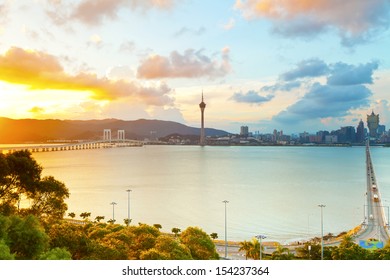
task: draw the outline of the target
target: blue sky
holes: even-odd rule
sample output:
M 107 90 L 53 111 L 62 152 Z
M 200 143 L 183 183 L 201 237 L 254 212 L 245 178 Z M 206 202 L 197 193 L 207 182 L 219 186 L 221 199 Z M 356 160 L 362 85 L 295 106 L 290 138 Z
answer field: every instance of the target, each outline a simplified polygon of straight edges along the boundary
M 390 120 L 389 99 L 390 83 L 390 2 L 386 0 L 254 0 L 214 1 L 166 0 L 47 0 L 22 1 L 0 0 L 0 76 L 1 116 L 13 118 L 103 119 L 114 118 L 133 120 L 141 118 L 171 120 L 198 127 L 200 122 L 199 102 L 203 90 L 206 104 L 206 126 L 238 132 L 241 125 L 247 125 L 251 131 L 270 132 L 275 129 L 290 133 L 337 129 L 341 126 L 355 125 L 373 110 L 380 114 L 381 124 L 387 124 Z

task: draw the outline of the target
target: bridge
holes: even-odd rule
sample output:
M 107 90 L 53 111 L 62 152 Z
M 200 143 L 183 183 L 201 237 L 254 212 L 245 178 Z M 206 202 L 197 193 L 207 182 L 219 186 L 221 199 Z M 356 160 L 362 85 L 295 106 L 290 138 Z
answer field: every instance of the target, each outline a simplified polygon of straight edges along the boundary
M 367 190 L 366 195 L 367 203 L 365 206 L 365 217 L 361 231 L 356 235 L 356 240 L 365 240 L 374 239 L 385 242 L 389 239 L 389 226 L 388 222 L 389 212 L 389 206 L 383 206 L 381 196 L 378 185 L 371 157 L 370 150 L 369 142 L 367 140 L 366 149 L 366 166 L 367 186 Z
M 98 149 L 103 148 L 126 147 L 138 147 L 143 146 L 143 142 L 137 140 L 125 139 L 125 134 L 124 130 L 118 130 L 117 137 L 116 139 L 111 138 L 111 129 L 104 129 L 103 140 L 91 141 L 83 141 L 67 143 L 59 144 L 33 144 L 9 146 L 0 146 L 0 153 L 11 153 L 16 151 L 27 150 L 32 153 L 41 152 L 66 151 L 75 150 Z

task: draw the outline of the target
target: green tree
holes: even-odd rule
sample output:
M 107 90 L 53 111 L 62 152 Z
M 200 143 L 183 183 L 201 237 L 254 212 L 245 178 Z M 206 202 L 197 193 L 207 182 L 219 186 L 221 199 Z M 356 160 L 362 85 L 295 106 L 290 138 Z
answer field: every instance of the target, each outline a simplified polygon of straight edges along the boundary
M 82 220 L 85 220 L 92 215 L 91 214 L 90 212 L 84 212 L 80 214 L 80 217 L 84 219 Z
M 153 226 L 159 230 L 163 229 L 162 228 L 162 225 L 160 224 L 153 224 Z
M 96 216 L 95 219 L 97 223 L 100 223 L 100 221 L 105 219 L 105 217 L 103 216 Z
M 42 260 L 71 260 L 71 254 L 68 250 L 61 248 L 55 248 L 48 251 L 41 255 L 39 259 Z
M 211 232 L 210 237 L 214 240 L 218 238 L 218 234 L 216 233 L 212 233 Z
M 57 219 L 62 219 L 67 209 L 67 206 L 64 200 L 69 197 L 69 192 L 64 183 L 58 181 L 51 176 L 42 178 L 36 187 L 28 196 L 31 200 L 31 208 L 30 212 L 37 216 L 46 217 Z
M 0 239 L 0 260 L 14 260 L 15 258 L 14 254 L 11 254 L 9 246 L 5 243 L 5 241 Z
M 125 218 L 124 220 L 124 224 L 128 226 L 129 224 L 130 226 L 130 222 L 131 224 L 132 219 Z
M 193 259 L 202 260 L 219 259 L 219 256 L 216 250 L 215 244 L 211 240 L 210 236 L 201 229 L 197 227 L 189 227 L 185 230 L 184 230 L 180 236 L 181 243 L 189 248 L 191 255 Z
M 147 251 L 143 251 L 140 256 L 140 259 L 145 260 L 190 260 L 192 259 L 190 250 L 184 245 L 179 243 L 177 240 L 169 236 L 164 235 L 160 235 L 156 240 L 155 246 Z
M 174 227 L 173 229 L 172 227 L 172 231 L 171 229 L 172 233 L 174 233 L 175 237 L 177 237 L 181 231 L 181 229 Z
M 308 242 L 303 245 L 303 246 L 296 249 L 298 259 L 299 258 L 309 260 L 309 259 L 314 260 L 320 260 L 321 258 L 321 244 L 318 243 Z M 324 257 L 325 255 L 325 249 L 324 251 Z M 310 251 L 309 249 L 310 247 Z
M 68 216 L 72 218 L 73 220 L 75 218 L 76 214 L 74 212 L 70 212 L 69 214 L 68 212 Z
M 294 259 L 294 254 L 290 252 L 290 251 L 288 248 L 282 247 L 280 244 L 275 251 L 271 254 L 271 259 L 274 260 L 290 260 Z
M 339 246 L 335 248 L 332 252 L 332 258 L 335 260 L 364 260 L 369 258 L 369 252 L 365 249 L 354 243 L 352 237 L 347 235 L 343 239 Z
M 251 256 L 250 252 L 251 252 L 253 245 L 254 244 L 250 242 L 245 240 L 245 241 L 240 242 L 239 245 L 239 252 L 240 252 L 244 251 L 245 253 L 246 260 Z
M 48 246 L 48 242 L 49 240 L 43 228 L 36 217 L 30 215 L 23 218 L 16 216 L 10 216 L 10 224 L 8 230 L 8 240 L 11 253 L 14 253 L 17 259 L 36 259 L 45 251 Z

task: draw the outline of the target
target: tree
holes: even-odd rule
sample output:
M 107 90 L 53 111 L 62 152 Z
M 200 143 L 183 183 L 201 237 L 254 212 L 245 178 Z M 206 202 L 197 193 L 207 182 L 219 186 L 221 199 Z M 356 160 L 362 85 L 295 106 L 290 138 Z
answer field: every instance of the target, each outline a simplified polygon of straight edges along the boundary
M 84 219 L 82 220 L 85 220 L 92 215 L 91 214 L 90 212 L 84 212 L 80 214 L 80 217 Z
M 96 216 L 95 219 L 97 222 L 98 223 L 100 223 L 100 221 L 105 219 L 105 216 Z
M 14 254 L 17 259 L 37 259 L 47 248 L 49 244 L 49 239 L 41 225 L 36 217 L 30 215 L 26 217 L 22 218 L 15 216 L 9 216 L 10 224 L 7 233 L 10 250 L 10 252 Z
M 240 242 L 239 245 L 239 252 L 240 252 L 244 251 L 245 253 L 246 260 L 247 260 L 249 256 L 250 258 L 250 253 L 252 249 L 253 245 L 251 242 L 245 240 L 245 241 Z
M 299 258 L 309 260 L 320 260 L 321 258 L 321 244 L 317 243 L 310 242 L 306 242 L 303 247 L 300 247 L 296 249 L 297 255 Z M 325 257 L 325 252 L 326 246 L 324 249 L 324 255 Z M 310 251 L 309 249 L 310 247 Z
M 188 247 L 191 253 L 192 258 L 198 260 L 204 260 L 219 259 L 219 255 L 216 251 L 216 248 L 209 235 L 199 228 L 197 227 L 189 227 L 183 231 L 180 237 L 181 243 Z
M 5 242 L 5 241 L 0 239 L 0 260 L 14 260 L 15 258 L 14 254 L 11 254 L 10 249 L 6 243 Z
M 174 227 L 173 229 L 172 227 L 172 231 L 171 229 L 172 233 L 174 233 L 175 237 L 177 237 L 181 231 L 181 229 Z
M 28 193 L 28 197 L 31 199 L 31 203 L 30 212 L 37 216 L 46 217 L 57 219 L 62 219 L 67 209 L 67 206 L 64 200 L 69 197 L 69 192 L 64 183 L 58 181 L 51 176 L 47 176 L 40 180 L 37 187 L 30 193 Z
M 274 260 L 290 260 L 294 259 L 294 254 L 290 252 L 290 251 L 288 248 L 282 247 L 280 244 L 275 251 L 271 254 L 271 259 Z
M 211 232 L 210 237 L 214 240 L 218 238 L 218 234 L 216 233 L 212 233 Z
M 353 237 L 351 236 L 346 235 L 343 239 L 339 246 L 335 248 L 332 252 L 332 258 L 335 260 L 364 260 L 369 258 L 368 254 L 370 253 L 365 249 L 361 247 L 353 242 Z
M 74 212 L 70 212 L 69 214 L 68 212 L 68 216 L 72 218 L 73 220 L 75 218 L 76 214 Z
M 38 217 L 47 219 L 52 218 L 57 219 L 61 219 L 67 209 L 67 205 L 65 204 L 64 200 L 69 197 L 69 191 L 62 182 L 55 180 L 52 176 L 41 178 L 42 168 L 32 157 L 30 152 L 26 150 L 12 153 L 5 156 L 1 154 L 0 159 L 0 213 L 10 215 L 18 213 L 24 215 L 33 214 Z M 20 204 L 22 200 L 29 200 L 30 204 L 30 208 L 20 209 Z
M 163 229 L 162 228 L 161 224 L 153 224 L 153 226 L 159 230 Z
M 160 235 L 156 240 L 155 246 L 148 250 L 141 253 L 140 259 L 145 260 L 190 260 L 192 259 L 190 250 L 184 245 L 179 243 L 177 240 L 169 236 L 164 235 Z
M 71 253 L 67 250 L 63 248 L 55 248 L 48 251 L 41 255 L 39 259 L 42 260 L 71 260 Z
M 130 226 L 130 222 L 131 224 L 132 219 L 125 218 L 124 220 L 124 224 L 128 226 L 129 224 Z

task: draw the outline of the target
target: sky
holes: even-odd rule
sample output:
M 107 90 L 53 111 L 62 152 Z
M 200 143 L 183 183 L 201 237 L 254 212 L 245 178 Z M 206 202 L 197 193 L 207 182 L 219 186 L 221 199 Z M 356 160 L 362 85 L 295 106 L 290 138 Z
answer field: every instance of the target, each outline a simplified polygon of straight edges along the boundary
M 214 1 L 196 0 L 0 0 L 0 116 L 17 119 L 27 118 L 44 119 L 97 119 L 116 118 L 125 120 L 154 119 L 174 121 L 196 127 L 200 127 L 200 112 L 199 105 L 203 91 L 205 106 L 205 126 L 238 133 L 241 126 L 248 126 L 251 132 L 269 133 L 276 129 L 285 133 L 314 132 L 321 130 L 335 130 L 343 126 L 355 125 L 373 111 L 380 114 L 380 123 L 390 126 L 390 0 L 218 0 Z

